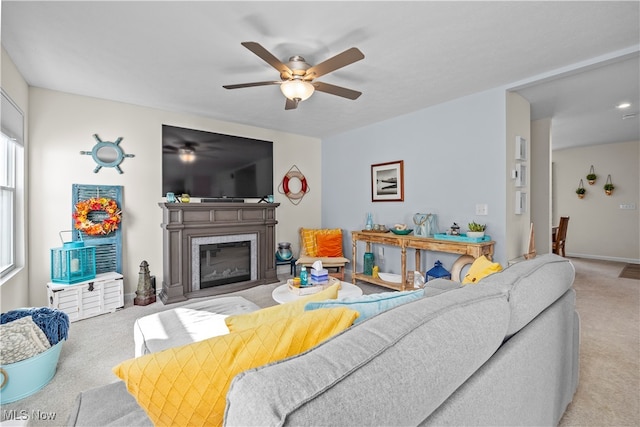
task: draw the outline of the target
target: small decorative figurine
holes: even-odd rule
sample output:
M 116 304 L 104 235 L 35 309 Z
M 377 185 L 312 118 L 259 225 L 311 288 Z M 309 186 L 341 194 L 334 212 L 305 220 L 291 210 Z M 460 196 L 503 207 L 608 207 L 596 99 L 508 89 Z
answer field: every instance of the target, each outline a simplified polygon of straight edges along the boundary
M 366 231 L 367 230 L 372 230 L 373 228 L 373 224 L 372 213 L 367 213 L 367 218 L 365 226 Z
M 139 305 L 144 306 L 152 303 L 156 301 L 156 296 L 151 282 L 151 278 L 149 270 L 147 261 L 143 261 L 140 265 L 139 277 L 138 282 L 138 286 L 136 292 L 136 296 L 134 299 L 134 305 Z
M 455 221 L 451 227 L 451 235 L 458 236 L 460 233 L 460 228 Z

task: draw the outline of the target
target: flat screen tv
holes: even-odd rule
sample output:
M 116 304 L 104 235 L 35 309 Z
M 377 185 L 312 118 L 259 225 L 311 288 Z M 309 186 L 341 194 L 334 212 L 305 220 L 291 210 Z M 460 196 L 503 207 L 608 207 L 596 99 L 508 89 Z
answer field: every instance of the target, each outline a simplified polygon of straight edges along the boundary
M 172 191 L 175 195 L 186 194 L 198 198 L 231 199 L 262 198 L 273 193 L 273 142 L 171 126 L 162 125 L 162 195 Z

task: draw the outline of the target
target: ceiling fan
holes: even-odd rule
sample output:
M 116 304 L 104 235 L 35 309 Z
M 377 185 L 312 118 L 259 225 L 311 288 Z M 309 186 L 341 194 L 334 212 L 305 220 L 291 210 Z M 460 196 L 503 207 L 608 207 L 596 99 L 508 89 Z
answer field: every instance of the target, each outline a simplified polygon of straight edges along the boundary
M 196 159 L 196 147 L 200 144 L 193 142 L 185 142 L 179 146 L 167 145 L 162 146 L 165 153 L 173 153 L 177 154 L 182 162 L 187 163 L 193 163 Z
M 228 85 L 222 85 L 226 89 L 232 89 L 270 85 L 280 85 L 280 89 L 287 99 L 285 105 L 285 110 L 296 109 L 300 101 L 308 99 L 316 90 L 354 100 L 360 96 L 361 92 L 314 80 L 319 77 L 363 59 L 365 55 L 358 49 L 353 47 L 314 66 L 309 65 L 302 56 L 295 55 L 289 58 L 289 62 L 284 64 L 257 42 L 242 42 L 241 44 L 280 72 L 280 81 L 268 81 Z

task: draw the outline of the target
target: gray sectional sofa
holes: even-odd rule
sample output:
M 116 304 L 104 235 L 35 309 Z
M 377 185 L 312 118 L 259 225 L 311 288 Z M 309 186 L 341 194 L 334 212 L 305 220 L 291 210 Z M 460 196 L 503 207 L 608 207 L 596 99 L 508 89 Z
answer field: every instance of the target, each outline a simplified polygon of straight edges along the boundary
M 396 426 L 431 425 L 557 425 L 578 387 L 579 319 L 575 309 L 574 268 L 567 259 L 551 254 L 515 264 L 472 285 L 463 286 L 441 279 L 430 281 L 424 298 L 394 308 L 362 322 L 301 355 L 244 372 L 235 377 L 227 395 L 225 426 L 298 425 L 392 425 Z M 126 390 L 122 381 L 81 393 L 69 420 L 69 425 L 150 425 L 150 421 Z

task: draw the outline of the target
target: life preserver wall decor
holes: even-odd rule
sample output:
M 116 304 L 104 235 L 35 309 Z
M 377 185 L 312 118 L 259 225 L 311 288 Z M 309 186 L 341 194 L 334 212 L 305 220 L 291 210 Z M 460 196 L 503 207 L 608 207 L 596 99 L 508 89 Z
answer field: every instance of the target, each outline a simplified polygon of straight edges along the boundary
M 309 192 L 310 188 L 305 177 L 295 164 L 293 165 L 285 175 L 282 180 L 278 189 L 279 193 L 284 194 L 295 206 L 299 203 L 307 192 Z M 299 180 L 299 190 L 294 192 L 291 188 L 292 180 Z

